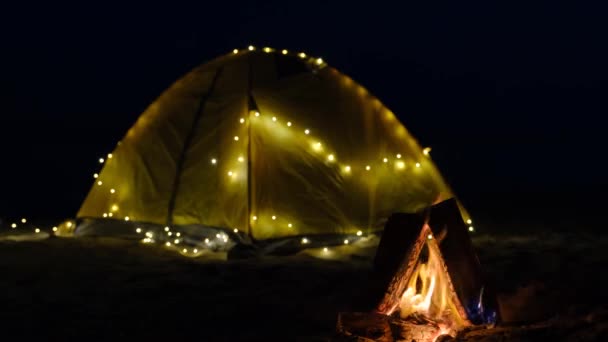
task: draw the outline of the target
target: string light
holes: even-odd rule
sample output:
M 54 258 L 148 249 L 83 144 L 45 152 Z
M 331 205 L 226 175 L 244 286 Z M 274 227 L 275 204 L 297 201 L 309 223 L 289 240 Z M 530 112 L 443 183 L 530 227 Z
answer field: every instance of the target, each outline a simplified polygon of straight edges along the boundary
M 362 236 L 362 234 L 363 234 L 361 230 L 357 231 L 356 235 L 358 236 Z
M 422 165 L 418 162 L 415 164 L 417 168 L 420 168 L 421 166 Z
M 110 152 L 107 156 L 108 159 L 112 159 L 113 158 L 113 154 L 111 153 Z
M 113 206 L 112 204 L 111 210 L 114 212 L 118 211 L 119 209 L 118 205 L 114 204 Z
M 96 179 L 97 179 L 99 175 L 96 173 L 92 176 Z
M 321 58 L 317 58 L 316 60 L 316 64 L 319 65 L 323 64 L 323 59 Z
M 147 232 L 145 233 L 146 237 L 151 238 L 152 238 L 154 234 L 151 232 Z
M 73 224 L 72 222 L 67 222 L 67 224 L 66 224 L 68 228 L 71 228 Z
M 347 239 L 345 239 L 343 243 L 346 245 L 350 244 L 349 243 L 349 240 Z
M 239 50 L 237 49 L 233 49 L 233 54 L 238 54 Z
M 240 162 L 244 162 L 244 157 L 240 156 L 238 158 L 239 163 Z
M 204 242 L 207 244 L 211 243 L 210 242 L 209 238 L 205 238 Z
M 470 219 L 469 219 L 465 222 L 470 225 L 471 223 L 472 225 L 472 220 Z
M 469 226 L 468 230 L 470 231 L 468 232 L 474 232 L 474 227 L 473 226 Z
M 110 189 L 110 191 L 113 195 L 115 193 L 115 189 L 111 188 L 113 189 Z
M 217 164 L 217 160 L 214 158 L 211 159 L 211 164 L 216 165 Z
M 251 45 L 249 47 L 248 45 L 248 50 L 251 51 L 255 50 L 255 47 Z
M 301 239 L 301 243 L 304 244 L 308 244 L 309 242 L 309 240 L 305 237 Z
M 398 159 L 402 158 L 401 157 L 401 154 L 397 154 L 396 157 Z
M 129 216 L 125 216 L 124 220 L 127 221 L 131 220 L 130 219 Z
M 173 234 L 174 233 L 170 231 L 166 234 L 169 236 L 172 236 Z
M 301 52 L 297 55 L 301 58 L 306 58 L 306 54 L 303 52 Z
M 246 121 L 245 120 L 244 118 L 240 118 L 239 122 L 242 124 Z
M 22 218 L 21 221 L 21 222 L 25 224 L 27 222 L 26 218 Z
M 426 156 L 428 156 L 431 151 L 431 148 L 429 147 L 427 147 L 423 149 L 423 154 Z
M 320 142 L 316 142 L 313 146 L 313 147 L 316 151 L 320 151 L 322 148 L 322 144 Z
M 59 227 L 53 226 L 52 229 L 53 232 L 57 232 L 58 228 Z
M 304 132 L 307 136 L 308 135 L 310 134 L 310 130 L 309 129 L 305 129 Z
M 257 216 L 253 216 L 253 220 L 256 221 L 257 221 L 258 217 L 257 219 Z
M 405 168 L 405 163 L 403 161 L 399 161 L 395 164 L 398 169 L 402 169 Z
M 165 232 L 169 232 L 170 228 L 167 226 L 163 228 L 165 229 L 164 230 Z
M 292 123 L 291 122 L 287 122 L 287 126 L 290 127 L 292 126 Z
M 140 228 L 136 228 L 136 233 L 138 233 L 138 234 L 142 232 L 142 229 Z
M 175 239 L 174 242 L 176 245 L 180 243 L 180 240 L 179 239 Z
M 101 180 L 97 182 L 97 185 L 100 186 L 104 183 L 102 182 Z
M 388 158 L 383 158 L 383 162 L 386 163 L 388 162 Z
M 427 237 L 428 240 L 432 240 L 433 238 L 432 234 L 428 234 Z
M 344 171 L 347 173 L 350 173 L 351 169 L 352 168 L 348 165 L 344 167 Z
M 335 158 L 333 154 L 330 154 L 330 156 L 329 154 L 327 158 L 329 162 L 334 161 Z
M 176 234 L 177 237 L 180 237 L 181 235 L 180 231 L 179 233 L 178 231 Z
M 187 253 L 187 249 L 184 248 L 182 251 L 183 253 Z
M 273 122 L 276 122 L 277 120 L 277 118 L 273 116 L 272 119 Z
M 369 171 L 371 168 L 371 166 L 370 165 L 366 165 L 365 169 L 367 170 L 365 171 Z
M 11 229 L 12 227 L 13 229 L 17 227 L 17 224 L 16 223 L 12 223 L 11 225 Z
M 270 218 L 272 218 L 272 220 L 276 220 L 277 217 L 274 215 Z
M 113 217 L 113 213 L 109 213 L 108 215 L 109 217 Z
M 232 171 L 228 171 L 227 175 L 228 173 L 228 176 L 232 177 L 233 176 L 233 172 Z
M 234 140 L 237 141 L 239 140 L 239 137 L 238 136 L 234 136 Z
M 328 248 L 326 247 L 324 247 L 323 250 L 323 252 L 327 253 L 328 252 Z
M 292 228 L 292 223 L 288 223 L 287 227 L 288 226 L 290 228 Z
M 233 231 L 234 233 L 238 233 L 238 229 L 236 228 L 234 228 Z
M 171 243 L 167 241 L 165 244 L 168 248 L 169 247 L 171 246 Z
M 198 253 L 198 249 L 195 248 L 193 251 L 194 253 Z
M 108 217 L 108 214 L 107 213 L 103 213 L 103 217 L 106 218 Z
M 284 49 L 282 51 L 283 56 L 284 54 L 285 56 L 288 52 L 288 50 Z
M 255 111 L 254 114 L 257 118 L 258 117 L 260 116 L 260 113 L 257 111 Z
M 104 161 L 104 159 L 103 158 L 99 158 L 99 162 L 101 165 Z
M 271 48 L 267 47 L 264 47 L 263 51 L 267 53 L 271 52 Z
M 38 228 L 36 228 L 35 231 L 35 233 L 40 233 L 41 230 Z

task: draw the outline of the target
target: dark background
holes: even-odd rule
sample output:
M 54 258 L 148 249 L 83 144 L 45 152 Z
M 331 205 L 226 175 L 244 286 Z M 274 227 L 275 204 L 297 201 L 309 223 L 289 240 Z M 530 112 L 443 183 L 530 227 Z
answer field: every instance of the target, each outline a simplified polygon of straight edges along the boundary
M 432 157 L 478 222 L 478 230 L 565 229 L 604 229 L 602 214 L 607 186 L 604 140 L 608 70 L 606 6 L 573 3 L 498 4 L 492 1 L 401 4 L 380 1 L 355 3 L 331 1 L 213 2 L 202 1 L 195 5 L 110 4 L 103 2 L 67 6 L 32 4 L 2 9 L 0 16 L 0 68 L 2 85 L 0 115 L 0 217 L 56 219 L 74 216 L 93 181 L 92 174 L 99 169 L 98 158 L 110 152 L 143 110 L 170 84 L 195 66 L 237 48 L 253 45 L 300 50 L 319 56 L 363 85 L 390 107 L 424 146 L 433 146 Z

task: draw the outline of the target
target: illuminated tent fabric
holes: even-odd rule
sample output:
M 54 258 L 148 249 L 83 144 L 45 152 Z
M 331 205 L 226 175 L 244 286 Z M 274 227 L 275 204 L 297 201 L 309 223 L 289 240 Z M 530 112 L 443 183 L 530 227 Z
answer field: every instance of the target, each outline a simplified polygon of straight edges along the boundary
M 413 212 L 431 204 L 439 197 L 450 198 L 452 193 L 427 155 L 390 110 L 351 78 L 326 65 L 324 61 L 299 54 L 265 49 L 236 51 L 197 67 L 175 83 L 148 107 L 104 162 L 104 166 L 78 213 L 78 218 L 121 219 L 165 225 L 194 225 L 238 230 L 257 239 L 264 239 L 316 234 L 351 234 L 381 229 L 391 212 Z

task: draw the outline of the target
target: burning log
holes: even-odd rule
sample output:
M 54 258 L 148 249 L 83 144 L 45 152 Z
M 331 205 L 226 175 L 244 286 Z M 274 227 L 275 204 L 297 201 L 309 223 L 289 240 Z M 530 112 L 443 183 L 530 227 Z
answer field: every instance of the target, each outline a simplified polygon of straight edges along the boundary
M 371 291 L 376 304 L 372 313 L 341 313 L 338 320 L 338 331 L 347 336 L 354 336 L 381 341 L 434 341 L 440 338 L 447 341 L 458 331 L 473 324 L 496 322 L 495 299 L 485 286 L 479 262 L 473 250 L 466 226 L 462 220 L 455 200 L 447 200 L 420 213 L 412 214 L 395 213 L 390 217 L 385 227 L 374 261 L 374 275 Z M 387 325 L 391 331 L 389 336 Z

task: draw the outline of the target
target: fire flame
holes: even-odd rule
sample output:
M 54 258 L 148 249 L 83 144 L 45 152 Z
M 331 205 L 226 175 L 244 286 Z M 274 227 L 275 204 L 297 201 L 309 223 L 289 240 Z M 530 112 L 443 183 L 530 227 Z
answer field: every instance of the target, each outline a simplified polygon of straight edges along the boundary
M 444 334 L 449 331 L 453 331 L 458 330 L 468 325 L 467 320 L 462 314 L 458 308 L 460 303 L 452 287 L 451 282 L 441 255 L 436 239 L 428 239 L 425 244 L 425 253 L 421 253 L 421 257 L 427 255 L 426 261 L 420 259 L 407 285 L 407 287 L 401 298 L 399 307 L 401 317 L 406 318 L 412 315 L 422 316 L 436 323 L 441 329 Z

